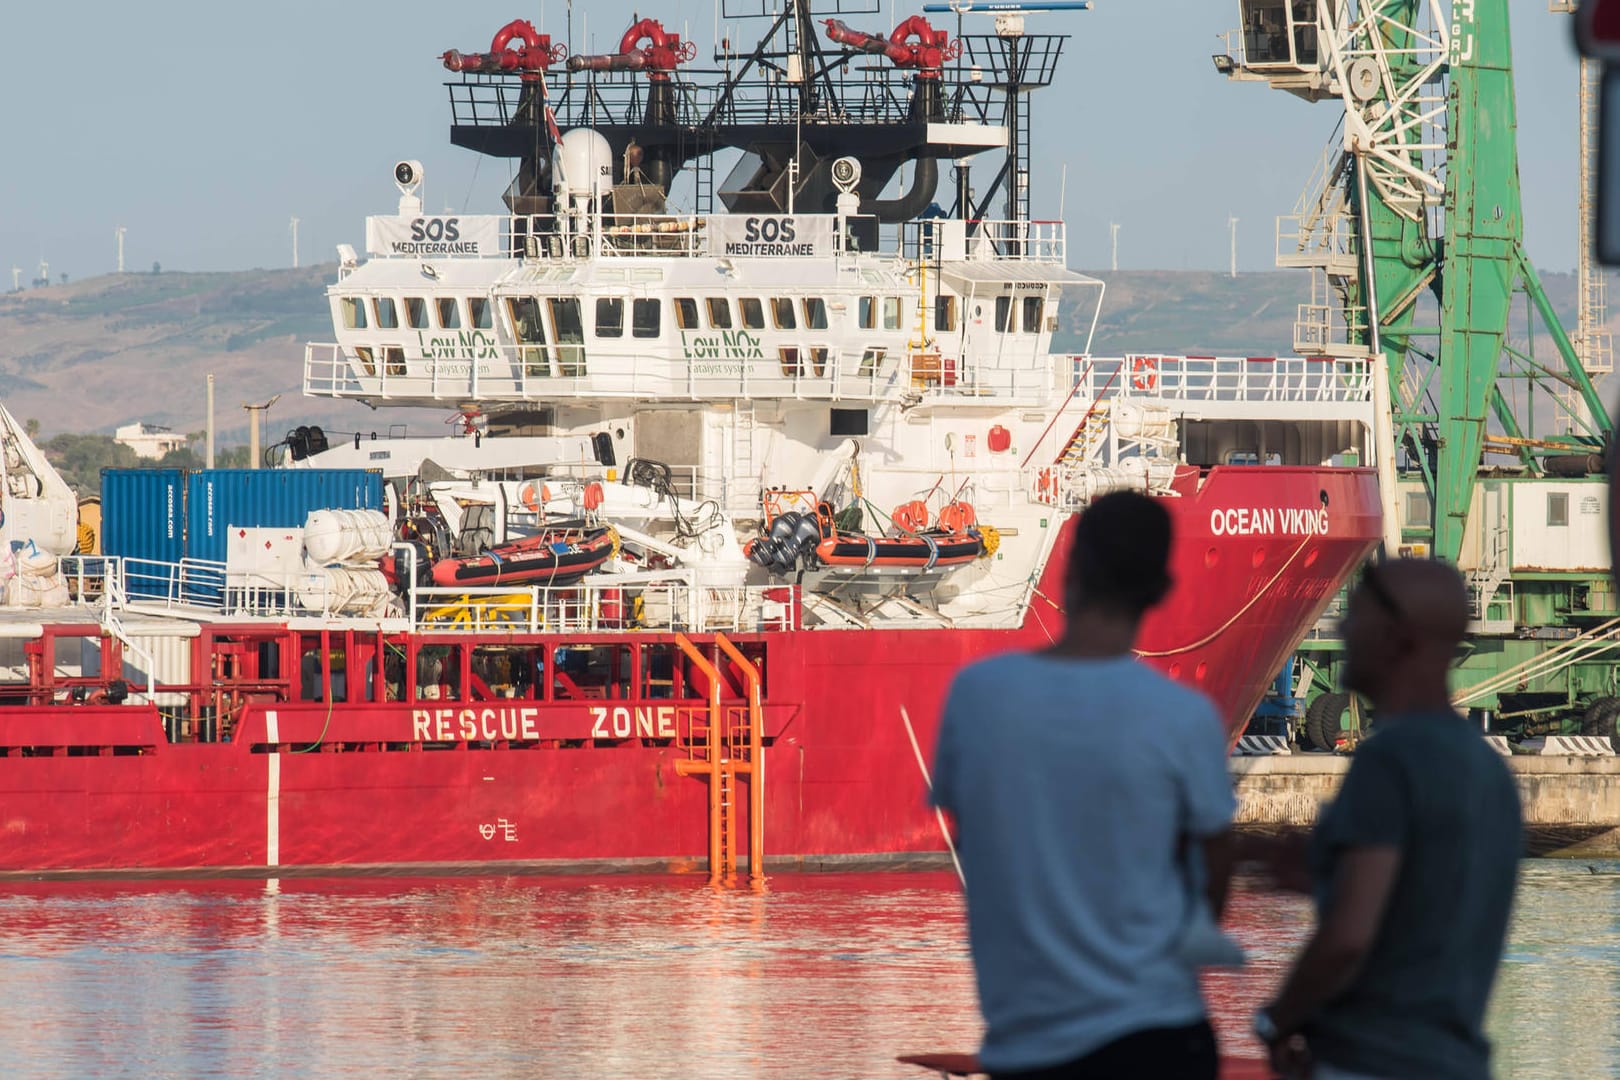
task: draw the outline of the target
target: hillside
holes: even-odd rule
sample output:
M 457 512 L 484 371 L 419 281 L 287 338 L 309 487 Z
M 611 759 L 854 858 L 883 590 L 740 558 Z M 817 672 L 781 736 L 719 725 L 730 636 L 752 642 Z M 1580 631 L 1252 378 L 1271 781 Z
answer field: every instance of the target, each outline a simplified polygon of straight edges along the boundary
M 283 395 L 266 420 L 267 442 L 297 423 L 315 421 L 345 428 L 378 426 L 379 415 L 356 404 L 301 397 L 303 343 L 332 337 L 324 290 L 336 272 L 331 265 L 292 270 L 111 275 L 0 296 L 0 398 L 17 417 L 38 419 L 43 436 L 64 432 L 110 432 L 119 424 L 140 420 L 187 432 L 205 427 L 206 374 L 216 375 L 216 418 L 222 442 L 244 442 L 247 429 L 243 404 Z
M 377 430 L 403 422 L 418 431 L 441 431 L 445 413 L 434 410 L 370 410 L 354 403 L 301 397 L 303 344 L 331 338 L 324 290 L 336 271 L 328 265 L 292 270 L 111 275 L 0 296 L 0 398 L 18 417 L 37 419 L 44 437 L 63 432 L 110 432 L 119 424 L 140 420 L 187 432 L 204 427 L 206 373 L 216 374 L 216 414 L 222 444 L 246 441 L 246 418 L 240 404 L 283 395 L 266 420 L 267 442 L 296 424 L 316 422 L 336 431 Z M 1091 272 L 1108 285 L 1093 351 L 1102 356 L 1134 351 L 1201 354 L 1272 355 L 1290 353 L 1296 306 L 1309 299 L 1309 275 L 1299 271 L 1227 275 L 1186 271 Z M 1068 303 L 1058 347 L 1078 351 L 1082 346 L 1090 308 Z M 1545 278 L 1553 302 L 1570 326 L 1574 319 L 1574 275 L 1552 274 Z M 1552 357 L 1551 342 L 1543 337 L 1534 342 L 1537 356 Z M 1514 313 L 1523 346 L 1520 304 Z
M 1298 305 L 1310 302 L 1310 275 L 1304 271 L 1245 273 L 1233 278 L 1221 273 L 1189 271 L 1084 271 L 1107 285 L 1092 351 L 1100 356 L 1140 351 L 1173 354 L 1275 355 L 1292 353 L 1293 329 Z M 1549 298 L 1567 328 L 1574 326 L 1576 315 L 1576 277 L 1572 274 L 1543 274 Z M 1060 345 L 1077 350 L 1082 347 L 1090 309 L 1068 306 Z M 1524 348 L 1523 298 L 1516 303 L 1510 336 L 1517 348 Z M 1555 356 L 1550 336 L 1538 335 L 1534 355 L 1549 358 Z M 1432 300 L 1420 305 L 1419 322 L 1435 325 Z M 1610 329 L 1620 335 L 1620 318 L 1610 318 Z

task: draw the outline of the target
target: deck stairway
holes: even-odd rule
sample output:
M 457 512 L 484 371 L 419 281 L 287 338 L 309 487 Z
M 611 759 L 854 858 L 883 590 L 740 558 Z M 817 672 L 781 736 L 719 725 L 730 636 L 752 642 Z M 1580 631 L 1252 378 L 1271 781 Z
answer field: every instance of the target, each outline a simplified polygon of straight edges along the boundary
M 758 669 L 726 636 L 716 633 L 713 642 L 713 655 L 707 655 L 684 634 L 676 634 L 676 643 L 694 669 L 702 673 L 708 684 L 708 707 L 691 710 L 682 718 L 679 745 L 688 755 L 675 763 L 681 776 L 700 776 L 708 778 L 709 875 L 711 884 L 733 885 L 737 879 L 739 832 L 738 776 L 746 777 L 747 801 L 748 878 L 756 882 L 764 879 L 764 813 L 761 676 Z M 723 677 L 718 669 L 722 655 L 742 674 L 746 684 L 746 701 L 741 705 L 722 702 Z

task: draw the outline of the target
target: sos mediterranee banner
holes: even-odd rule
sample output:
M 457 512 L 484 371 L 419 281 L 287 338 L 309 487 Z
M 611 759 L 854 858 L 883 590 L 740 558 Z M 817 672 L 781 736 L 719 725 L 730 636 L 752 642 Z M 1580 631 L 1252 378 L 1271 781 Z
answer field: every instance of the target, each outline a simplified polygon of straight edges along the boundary
M 718 215 L 707 218 L 710 255 L 718 257 L 775 258 L 824 258 L 833 256 L 833 217 L 824 215 Z
M 372 255 L 415 256 L 449 256 L 486 257 L 503 255 L 500 240 L 500 225 L 503 219 L 493 215 L 436 216 L 372 216 L 367 218 L 367 252 Z

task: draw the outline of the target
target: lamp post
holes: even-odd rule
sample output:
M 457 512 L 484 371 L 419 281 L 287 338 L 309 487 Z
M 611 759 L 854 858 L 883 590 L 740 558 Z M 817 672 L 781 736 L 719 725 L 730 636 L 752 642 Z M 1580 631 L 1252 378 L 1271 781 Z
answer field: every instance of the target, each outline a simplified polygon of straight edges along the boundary
M 279 393 L 260 405 L 244 403 L 242 407 L 249 412 L 250 420 L 249 469 L 256 469 L 260 468 L 261 440 L 261 427 L 263 414 L 279 400 Z

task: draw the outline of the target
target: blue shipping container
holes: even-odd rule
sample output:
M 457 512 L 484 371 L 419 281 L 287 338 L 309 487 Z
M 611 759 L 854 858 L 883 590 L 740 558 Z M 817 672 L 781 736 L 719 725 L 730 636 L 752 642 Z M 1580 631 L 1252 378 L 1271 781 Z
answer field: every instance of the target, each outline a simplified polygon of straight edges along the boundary
M 103 469 L 101 476 L 102 523 L 101 550 L 108 555 L 177 563 L 184 552 L 184 471 L 179 469 Z
M 102 521 L 101 550 L 106 555 L 126 558 L 126 591 L 133 597 L 164 598 L 175 588 L 175 569 L 184 552 L 184 471 L 172 469 L 103 469 L 101 476 Z
M 186 553 L 189 558 L 225 562 L 230 528 L 277 528 L 302 527 L 310 512 L 320 509 L 383 509 L 381 472 L 358 469 L 219 469 L 193 471 L 186 479 Z

